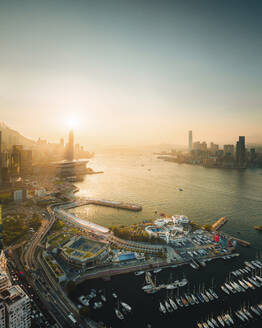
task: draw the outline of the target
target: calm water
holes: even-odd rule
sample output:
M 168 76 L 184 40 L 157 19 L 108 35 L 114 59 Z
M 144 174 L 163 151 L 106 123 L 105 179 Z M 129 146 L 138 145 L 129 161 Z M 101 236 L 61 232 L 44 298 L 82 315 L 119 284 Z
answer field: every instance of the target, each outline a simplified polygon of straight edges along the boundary
M 254 230 L 252 226 L 262 224 L 262 170 L 257 169 L 244 171 L 230 170 L 206 169 L 198 166 L 182 165 L 166 162 L 159 160 L 151 153 L 127 153 L 114 152 L 98 155 L 88 165 L 96 170 L 104 170 L 104 174 L 86 176 L 85 181 L 77 184 L 81 190 L 79 194 L 83 196 L 137 203 L 143 205 L 143 211 L 138 213 L 93 206 L 77 209 L 78 214 L 100 224 L 107 226 L 118 224 L 128 224 L 150 218 L 158 217 L 154 212 L 170 214 L 185 214 L 191 219 L 199 223 L 212 223 L 221 216 L 227 216 L 230 220 L 222 229 L 227 232 L 251 242 L 252 248 L 245 248 L 239 247 L 240 257 L 228 262 L 220 260 L 209 264 L 207 268 L 196 271 L 188 267 L 177 269 L 167 269 L 158 274 L 158 280 L 167 281 L 171 272 L 176 277 L 182 277 L 184 272 L 190 281 L 191 290 L 200 283 L 210 284 L 213 277 L 217 292 L 219 284 L 226 279 L 229 271 L 241 267 L 245 258 L 254 258 L 256 253 L 262 249 L 262 234 Z M 72 297 L 76 301 L 80 294 L 87 294 L 90 288 L 105 288 L 109 300 L 108 304 L 101 309 L 92 313 L 95 319 L 101 320 L 114 327 L 146 327 L 146 323 L 151 323 L 153 327 L 194 327 L 193 323 L 212 313 L 217 314 L 229 308 L 237 308 L 244 303 L 262 300 L 262 289 L 239 296 L 225 297 L 220 292 L 221 300 L 211 305 L 199 306 L 191 309 L 178 311 L 173 314 L 162 317 L 158 312 L 159 301 L 165 299 L 166 292 L 148 295 L 140 290 L 143 283 L 143 277 L 136 277 L 132 274 L 114 277 L 110 282 L 95 280 L 83 283 Z M 124 322 L 120 322 L 113 314 L 114 302 L 111 296 L 112 289 L 116 290 L 121 299 L 133 306 L 133 311 Z M 261 322 L 252 323 L 249 327 L 261 327 Z M 182 193 L 177 189 L 182 188 Z

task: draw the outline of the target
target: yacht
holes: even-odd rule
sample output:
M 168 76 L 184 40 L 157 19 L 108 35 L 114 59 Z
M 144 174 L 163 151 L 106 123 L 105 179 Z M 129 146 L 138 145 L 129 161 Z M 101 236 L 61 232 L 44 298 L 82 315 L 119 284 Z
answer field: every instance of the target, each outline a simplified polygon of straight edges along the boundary
M 164 305 L 160 302 L 160 304 L 159 308 L 160 312 L 163 312 L 161 313 L 166 314 L 166 309 Z
M 168 299 L 171 305 L 174 310 L 177 310 L 178 308 L 175 302 L 170 298 Z
M 129 312 L 131 312 L 132 309 L 131 306 L 124 302 L 120 302 L 120 303 L 124 309 L 128 311 Z
M 137 276 L 144 274 L 144 271 L 136 271 L 135 274 Z
M 124 315 L 116 308 L 115 309 L 115 313 L 118 319 L 123 320 L 124 319 Z
M 170 305 L 166 299 L 165 304 L 165 306 L 168 312 L 173 312 L 173 309 Z

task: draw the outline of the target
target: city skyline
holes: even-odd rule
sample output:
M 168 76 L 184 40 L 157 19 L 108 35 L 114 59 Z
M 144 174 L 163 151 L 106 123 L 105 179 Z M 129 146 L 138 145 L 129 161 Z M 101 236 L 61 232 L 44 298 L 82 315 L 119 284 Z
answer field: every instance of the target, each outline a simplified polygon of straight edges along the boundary
M 23 134 L 35 140 L 39 137 L 55 140 L 66 134 L 70 121 L 79 122 L 76 134 L 80 143 L 113 145 L 118 144 L 137 145 L 168 143 L 185 144 L 187 130 L 192 129 L 202 139 L 219 143 L 231 143 L 236 136 L 244 134 L 250 142 L 262 143 L 262 134 L 259 124 L 261 117 L 261 49 L 261 2 L 252 0 L 252 7 L 245 1 L 232 2 L 224 1 L 189 1 L 188 5 L 180 1 L 165 1 L 161 5 L 156 1 L 131 2 L 81 1 L 76 5 L 69 2 L 49 1 L 39 4 L 32 1 L 0 3 L 0 22 L 2 51 L 0 55 L 2 65 L 0 82 L 2 86 L 0 94 L 1 119 L 15 129 L 21 129 Z

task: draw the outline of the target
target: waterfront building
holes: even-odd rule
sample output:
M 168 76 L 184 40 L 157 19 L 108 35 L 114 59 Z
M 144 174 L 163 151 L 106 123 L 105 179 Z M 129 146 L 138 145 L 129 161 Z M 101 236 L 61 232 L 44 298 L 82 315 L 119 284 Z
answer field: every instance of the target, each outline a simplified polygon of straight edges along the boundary
M 210 144 L 210 150 L 212 154 L 216 154 L 216 151 L 220 150 L 219 149 L 219 145 L 218 144 L 214 144 L 212 141 Z
M 4 304 L 5 309 L 0 309 L 0 318 L 4 310 L 5 311 L 5 315 L 7 327 L 12 328 L 31 328 L 31 310 L 30 299 L 25 293 L 20 286 L 16 285 L 10 287 L 6 289 L 0 293 L 0 298 L 2 301 L 3 306 Z
M 189 152 L 191 152 L 193 148 L 192 147 L 193 141 L 192 130 L 189 131 L 189 137 L 188 135 L 189 139 L 188 142 L 189 148 Z
M 224 144 L 224 155 L 227 156 L 233 156 L 234 154 L 234 145 L 230 144 L 226 144 L 225 146 Z

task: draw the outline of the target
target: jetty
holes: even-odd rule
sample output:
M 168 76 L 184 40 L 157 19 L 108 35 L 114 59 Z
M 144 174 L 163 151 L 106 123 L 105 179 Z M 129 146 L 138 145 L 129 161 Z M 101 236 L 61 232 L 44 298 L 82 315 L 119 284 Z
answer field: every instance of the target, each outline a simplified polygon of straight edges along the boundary
M 212 226 L 212 228 L 211 226 L 212 231 L 216 231 L 218 230 L 224 225 L 228 222 L 228 218 L 226 217 L 222 217 L 216 221 Z
M 236 240 L 238 244 L 245 247 L 248 247 L 252 244 L 250 242 L 243 240 L 240 239 L 232 236 L 231 235 L 232 239 Z

